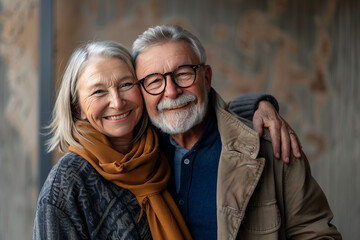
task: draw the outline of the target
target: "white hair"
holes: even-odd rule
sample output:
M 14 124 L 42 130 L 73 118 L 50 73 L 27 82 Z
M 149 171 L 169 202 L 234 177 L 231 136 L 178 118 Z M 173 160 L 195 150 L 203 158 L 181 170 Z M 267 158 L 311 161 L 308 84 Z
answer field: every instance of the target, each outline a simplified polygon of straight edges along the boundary
M 196 36 L 179 26 L 175 25 L 159 25 L 154 27 L 150 28 L 145 31 L 134 41 L 132 49 L 132 55 L 135 66 L 136 64 L 136 60 L 139 54 L 144 51 L 150 47 L 157 45 L 162 44 L 169 42 L 174 42 L 182 40 L 188 42 L 192 48 L 199 59 L 201 64 L 206 64 L 206 53 L 204 47 Z

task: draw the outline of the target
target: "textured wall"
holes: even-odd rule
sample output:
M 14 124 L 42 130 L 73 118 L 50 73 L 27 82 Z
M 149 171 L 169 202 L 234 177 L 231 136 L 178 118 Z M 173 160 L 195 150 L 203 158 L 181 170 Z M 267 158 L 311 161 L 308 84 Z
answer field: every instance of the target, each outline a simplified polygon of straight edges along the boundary
M 360 112 L 359 108 L 360 102 L 359 62 L 360 56 L 360 1 L 356 0 L 266 0 L 181 0 L 122 1 L 112 0 L 55 0 L 55 62 L 56 82 L 62 73 L 68 58 L 73 49 L 81 43 L 91 40 L 116 40 L 130 48 L 133 40 L 149 26 L 165 23 L 180 24 L 200 37 L 208 52 L 208 63 L 213 66 L 214 74 L 213 85 L 228 101 L 241 93 L 254 92 L 268 92 L 279 100 L 282 114 L 296 130 L 311 163 L 314 176 L 325 191 L 335 215 L 334 222 L 342 233 L 345 239 L 360 239 L 360 162 Z M 37 73 L 36 68 L 37 1 L 0 0 L 0 30 L 2 34 L 0 40 L 0 160 L 3 167 L 0 171 L 0 239 L 23 239 L 20 234 L 28 234 L 31 228 L 35 198 L 33 192 L 36 170 L 36 105 L 29 100 L 36 100 Z M 20 227 L 27 233 L 19 233 L 10 225 L 16 220 L 21 221 Z
M 31 233 L 35 202 L 37 197 L 37 139 L 37 80 L 38 76 L 37 69 L 38 0 L 0 0 L 0 7 L 0 130 L 0 239 L 30 239 Z

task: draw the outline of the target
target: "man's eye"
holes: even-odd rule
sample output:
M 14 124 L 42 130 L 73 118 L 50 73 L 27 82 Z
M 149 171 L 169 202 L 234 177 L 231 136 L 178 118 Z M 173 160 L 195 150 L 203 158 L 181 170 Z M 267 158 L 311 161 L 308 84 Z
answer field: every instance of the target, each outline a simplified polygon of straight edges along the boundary
M 148 85 L 157 84 L 159 84 L 160 83 L 162 79 L 158 78 L 153 78 L 147 81 Z
M 180 72 L 176 74 L 175 77 L 176 78 L 188 78 L 192 77 L 193 74 L 190 72 Z

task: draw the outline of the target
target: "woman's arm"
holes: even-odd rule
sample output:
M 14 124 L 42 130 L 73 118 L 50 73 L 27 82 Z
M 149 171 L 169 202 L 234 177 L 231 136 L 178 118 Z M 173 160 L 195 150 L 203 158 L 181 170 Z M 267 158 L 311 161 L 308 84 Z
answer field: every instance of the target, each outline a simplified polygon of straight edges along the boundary
M 253 121 L 254 129 L 262 136 L 264 128 L 269 128 L 272 145 L 275 156 L 279 159 L 281 154 L 282 159 L 285 163 L 289 163 L 291 149 L 295 157 L 300 158 L 301 156 L 300 150 L 301 148 L 301 144 L 295 133 L 286 121 L 278 113 L 279 109 L 278 102 L 273 96 L 266 94 L 243 94 L 229 103 L 229 110 L 230 110 L 239 116 Z
M 34 222 L 33 235 L 33 240 L 37 240 L 48 239 L 54 240 L 81 239 L 75 227 L 69 217 L 62 211 L 56 207 L 50 204 L 46 203 L 39 203 L 37 209 Z

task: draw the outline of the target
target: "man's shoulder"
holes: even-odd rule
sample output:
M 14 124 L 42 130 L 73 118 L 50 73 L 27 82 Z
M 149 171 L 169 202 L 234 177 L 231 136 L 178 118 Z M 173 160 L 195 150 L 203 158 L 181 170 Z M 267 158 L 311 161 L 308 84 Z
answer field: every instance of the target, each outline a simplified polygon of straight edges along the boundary
M 244 118 L 240 116 L 236 113 L 234 112 L 229 108 L 226 110 L 230 113 L 237 119 L 243 123 L 248 127 L 252 129 L 253 129 L 253 122 L 250 120 Z
M 252 121 L 247 119 L 240 116 L 230 108 L 228 108 L 227 111 L 229 112 L 236 118 L 244 124 L 251 129 L 255 131 L 254 128 L 253 122 Z M 262 137 L 261 135 L 261 139 L 265 140 L 266 141 L 271 143 L 271 139 L 269 130 L 268 128 L 264 128 L 264 131 Z

